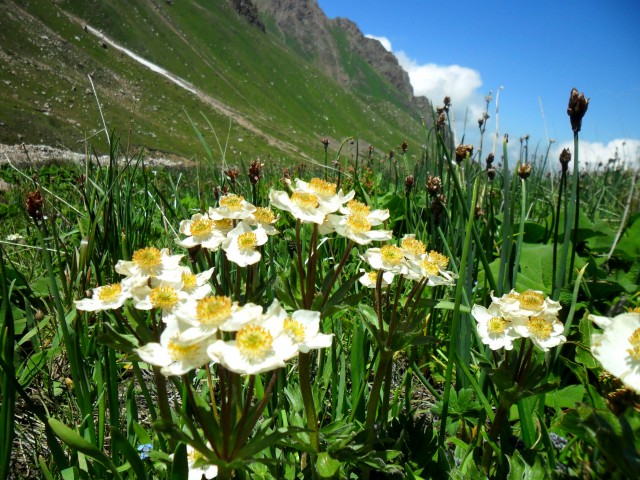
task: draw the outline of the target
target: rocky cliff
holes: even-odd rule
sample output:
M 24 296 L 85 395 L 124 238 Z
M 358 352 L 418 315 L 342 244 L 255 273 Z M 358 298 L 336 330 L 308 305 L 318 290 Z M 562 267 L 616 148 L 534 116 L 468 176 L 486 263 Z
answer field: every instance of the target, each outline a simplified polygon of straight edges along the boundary
M 400 66 L 396 57 L 385 49 L 377 40 L 366 38 L 354 22 L 345 18 L 328 19 L 315 0 L 253 0 L 261 14 L 272 19 L 276 28 L 291 46 L 320 66 L 328 74 L 345 87 L 358 88 L 364 86 L 367 81 L 367 72 L 358 64 L 358 60 L 365 62 L 395 88 L 403 99 L 406 106 L 418 110 L 421 115 L 426 115 L 431 108 L 430 102 L 424 97 L 416 98 L 407 72 Z

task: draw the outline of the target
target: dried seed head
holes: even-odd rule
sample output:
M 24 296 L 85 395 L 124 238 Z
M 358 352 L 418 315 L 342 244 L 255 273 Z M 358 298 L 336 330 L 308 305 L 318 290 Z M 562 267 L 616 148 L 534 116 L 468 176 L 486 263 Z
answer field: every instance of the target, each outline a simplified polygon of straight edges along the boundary
M 390 150 L 389 153 L 389 159 L 393 159 L 395 154 L 394 150 Z
M 410 193 L 413 188 L 415 184 L 415 179 L 413 175 L 408 175 L 405 180 L 405 189 L 407 194 Z
M 44 200 L 39 190 L 31 192 L 27 195 L 26 204 L 25 204 L 28 215 L 35 219 L 39 220 L 43 218 L 43 204 Z
M 254 160 L 250 165 L 248 173 L 249 178 L 251 183 L 254 185 L 258 183 L 261 177 L 262 171 L 264 164 L 258 160 Z
M 329 139 L 326 137 L 322 137 L 321 142 L 326 151 L 329 145 Z
M 368 150 L 368 157 L 371 158 L 373 153 L 374 149 L 372 145 L 369 145 Z
M 486 161 L 486 165 L 487 169 L 490 168 L 494 161 L 495 157 L 493 153 L 491 153 L 487 156 Z
M 496 169 L 493 167 L 488 167 L 486 170 L 488 178 L 491 181 L 493 181 L 495 177 L 496 173 Z
M 585 97 L 583 93 L 579 93 L 577 89 L 573 88 L 571 91 L 567 112 L 570 117 L 571 127 L 574 132 L 579 132 L 581 129 L 582 119 L 586 113 L 590 99 Z
M 408 144 L 406 140 L 401 144 L 401 149 L 403 154 L 406 153 L 406 152 L 408 148 Z
M 522 180 L 526 180 L 530 175 L 532 171 L 532 167 L 530 163 L 526 163 L 519 166 L 517 173 L 518 175 Z
M 449 96 L 445 96 L 443 101 L 445 110 L 448 111 L 448 110 L 451 105 L 451 97 Z
M 225 171 L 224 172 L 224 173 L 232 184 L 235 184 L 236 180 L 236 178 L 240 175 L 240 171 L 235 167 L 232 167 Z
M 560 164 L 561 162 L 562 170 L 563 172 L 567 172 L 568 168 L 568 165 L 571 160 L 571 153 L 569 149 L 568 148 L 564 148 L 560 154 L 559 158 Z
M 429 176 L 426 183 L 426 187 L 431 197 L 437 196 L 442 190 L 442 181 L 440 177 Z
M 473 146 L 471 145 L 464 145 L 462 144 L 457 147 L 455 152 L 456 156 L 456 161 L 457 163 L 461 163 L 467 156 L 470 157 L 473 155 Z

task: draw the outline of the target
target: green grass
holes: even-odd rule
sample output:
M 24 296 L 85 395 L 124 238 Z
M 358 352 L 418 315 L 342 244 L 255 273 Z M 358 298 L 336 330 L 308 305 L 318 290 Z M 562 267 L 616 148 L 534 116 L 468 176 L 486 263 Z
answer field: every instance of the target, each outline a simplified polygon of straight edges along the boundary
M 92 134 L 101 127 L 93 96 L 84 92 L 90 86 L 85 75 L 92 73 L 107 122 L 124 130 L 120 134 L 132 144 L 191 157 L 202 152 L 192 143 L 192 131 L 185 112 L 205 130 L 209 129 L 201 114 L 206 117 L 217 134 L 227 134 L 229 119 L 165 79 L 147 70 L 113 48 L 101 48 L 99 40 L 81 29 L 82 21 L 101 30 L 115 41 L 193 84 L 205 93 L 227 105 L 254 124 L 257 129 L 307 155 L 312 155 L 319 149 L 318 138 L 325 135 L 335 138 L 354 136 L 385 150 L 406 138 L 417 146 L 421 133 L 418 114 L 405 107 L 393 88 L 360 59 L 352 60 L 358 88 L 350 90 L 337 85 L 313 64 L 290 48 L 273 33 L 264 34 L 237 16 L 225 2 L 178 2 L 171 7 L 163 3 L 118 1 L 98 2 L 68 1 L 54 4 L 40 0 L 24 3 L 5 0 L 5 7 L 10 14 L 0 19 L 0 43 L 5 51 L 12 52 L 10 65 L 0 56 L 3 66 L 0 81 L 10 81 L 10 95 L 0 99 L 0 117 L 6 118 L 7 127 L 0 129 L 0 142 L 22 142 L 63 144 L 77 150 L 82 149 L 85 136 Z M 264 138 L 234 123 L 230 145 L 239 157 L 249 158 L 256 155 L 295 158 L 294 151 L 268 145 Z M 46 103 L 51 103 L 50 116 L 36 112 Z M 39 63 L 43 56 L 56 62 L 54 68 Z M 80 23 L 71 22 L 63 12 L 68 12 L 82 19 Z M 28 32 L 48 32 L 49 41 Z M 23 12 L 30 14 L 25 22 Z

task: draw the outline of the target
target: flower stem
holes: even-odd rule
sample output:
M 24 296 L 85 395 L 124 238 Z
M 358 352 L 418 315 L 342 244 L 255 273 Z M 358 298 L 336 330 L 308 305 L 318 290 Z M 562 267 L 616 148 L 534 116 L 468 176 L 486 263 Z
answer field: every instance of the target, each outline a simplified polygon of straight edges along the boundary
M 301 392 L 305 409 L 308 427 L 310 431 L 309 435 L 311 446 L 316 454 L 320 452 L 320 448 L 318 432 L 318 424 L 312 389 L 310 370 L 310 353 L 299 353 L 299 379 Z

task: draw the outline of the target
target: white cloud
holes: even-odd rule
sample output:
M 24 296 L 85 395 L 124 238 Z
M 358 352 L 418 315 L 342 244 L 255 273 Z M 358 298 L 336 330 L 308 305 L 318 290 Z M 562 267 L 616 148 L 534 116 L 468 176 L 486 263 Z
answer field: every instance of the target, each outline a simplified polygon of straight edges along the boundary
M 389 39 L 385 37 L 381 37 L 372 35 L 365 35 L 365 37 L 379 41 L 382 45 L 388 52 L 392 52 L 392 47 L 391 43 Z
M 484 96 L 479 90 L 482 85 L 481 73 L 473 69 L 458 65 L 439 65 L 432 63 L 420 64 L 406 55 L 403 50 L 395 53 L 401 66 L 408 72 L 415 94 L 427 97 L 435 106 L 442 105 L 445 96 L 451 97 L 452 103 L 452 111 L 458 136 L 462 135 L 462 130 L 464 126 L 465 116 L 467 117 L 466 131 L 475 133 L 477 129 L 477 120 L 481 117 L 485 105 Z
M 597 166 L 601 161 L 603 165 L 607 165 L 609 160 L 617 157 L 619 162 L 623 162 L 623 166 L 639 168 L 640 164 L 640 140 L 624 138 L 622 139 L 615 139 L 606 144 L 599 142 L 592 142 L 580 140 L 579 147 L 579 161 L 581 165 L 589 164 L 592 168 Z M 551 153 L 550 160 L 551 164 L 557 163 L 560 153 L 564 148 L 568 148 L 574 156 L 574 149 L 573 140 L 560 143 Z M 573 164 L 569 164 L 571 169 Z

